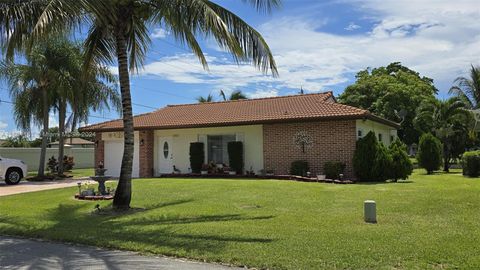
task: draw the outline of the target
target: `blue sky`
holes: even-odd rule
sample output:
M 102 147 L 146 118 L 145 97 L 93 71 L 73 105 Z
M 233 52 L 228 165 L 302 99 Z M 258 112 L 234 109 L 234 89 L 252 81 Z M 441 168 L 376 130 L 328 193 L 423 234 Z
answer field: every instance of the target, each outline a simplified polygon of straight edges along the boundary
M 279 68 L 280 78 L 274 78 L 263 74 L 248 64 L 237 64 L 211 40 L 200 40 L 209 63 L 210 71 L 205 71 L 188 49 L 181 46 L 162 28 L 151 28 L 152 45 L 147 57 L 144 69 L 132 77 L 132 96 L 135 114 L 148 112 L 168 104 L 191 103 L 199 96 L 211 93 L 219 100 L 219 90 L 227 92 L 241 90 L 252 98 L 284 95 L 297 93 L 301 86 L 307 92 L 315 92 L 333 90 L 336 95 L 340 94 L 346 86 L 354 82 L 355 73 L 365 68 L 382 66 L 397 60 L 426 76 L 433 78 L 442 98 L 446 97 L 453 80 L 458 76 L 466 73 L 470 64 L 480 65 L 480 6 L 476 0 L 415 0 L 393 1 L 371 0 L 334 0 L 330 1 L 308 0 L 284 0 L 282 8 L 274 11 L 270 14 L 259 14 L 250 6 L 241 1 L 217 0 L 218 3 L 231 10 L 257 29 L 265 37 L 273 52 Z M 0 103 L 0 134 L 6 134 L 17 131 L 13 118 L 10 104 Z M 109 118 L 118 118 L 113 112 L 95 112 L 91 115 Z M 10 100 L 4 84 L 0 84 L 0 100 Z M 106 119 L 92 117 L 88 123 L 100 122 Z M 54 125 L 56 116 L 52 114 L 51 119 Z M 111 67 L 115 73 L 117 67 Z

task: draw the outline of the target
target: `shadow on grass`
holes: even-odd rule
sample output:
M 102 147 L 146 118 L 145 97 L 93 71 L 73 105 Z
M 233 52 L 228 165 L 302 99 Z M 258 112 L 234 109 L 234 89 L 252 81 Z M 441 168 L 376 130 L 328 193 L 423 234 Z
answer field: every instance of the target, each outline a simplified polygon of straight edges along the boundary
M 0 222 L 6 224 L 9 228 L 4 231 L 8 234 L 18 234 L 33 237 L 112 248 L 165 254 L 185 256 L 193 253 L 198 255 L 218 252 L 232 244 L 247 243 L 262 243 L 267 244 L 275 240 L 251 235 L 220 232 L 216 234 L 204 226 L 188 229 L 194 233 L 185 232 L 185 225 L 210 222 L 238 222 L 252 220 L 265 220 L 273 218 L 273 216 L 249 216 L 237 214 L 215 215 L 182 216 L 174 217 L 151 213 L 145 217 L 146 212 L 164 207 L 191 202 L 193 200 L 179 200 L 147 206 L 145 211 L 126 215 L 114 216 L 93 215 L 85 210 L 85 204 L 61 204 L 47 212 L 41 221 L 45 224 L 38 225 L 26 224 L 23 219 L 1 218 Z

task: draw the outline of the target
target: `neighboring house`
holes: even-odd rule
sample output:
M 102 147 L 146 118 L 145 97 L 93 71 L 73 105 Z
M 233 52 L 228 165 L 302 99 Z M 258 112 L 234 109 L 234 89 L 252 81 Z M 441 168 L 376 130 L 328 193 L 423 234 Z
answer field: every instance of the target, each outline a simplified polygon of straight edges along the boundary
M 64 145 L 65 146 L 75 148 L 93 148 L 94 146 L 94 142 L 90 141 L 80 138 L 65 138 Z M 58 148 L 59 144 L 58 140 L 54 142 L 50 143 L 49 142 L 48 147 L 54 148 Z
M 133 177 L 149 177 L 172 173 L 174 166 L 184 173 L 190 172 L 189 152 L 190 142 L 205 142 L 205 161 L 228 164 L 227 142 L 232 141 L 242 141 L 244 145 L 245 170 L 252 170 L 257 173 L 261 170 L 270 170 L 277 174 L 287 174 L 292 161 L 305 160 L 309 162 L 310 170 L 313 175 L 322 173 L 325 161 L 340 161 L 346 163 L 345 177 L 353 178 L 352 159 L 357 138 L 362 137 L 370 131 L 374 131 L 378 139 L 387 145 L 397 137 L 398 124 L 376 116 L 365 110 L 337 103 L 331 92 L 322 93 L 220 102 L 178 105 L 173 105 L 148 113 L 134 116 L 135 137 L 133 169 Z M 103 161 L 109 175 L 119 176 L 123 149 L 123 137 L 122 120 L 115 120 L 83 127 L 79 131 L 96 132 L 95 164 Z

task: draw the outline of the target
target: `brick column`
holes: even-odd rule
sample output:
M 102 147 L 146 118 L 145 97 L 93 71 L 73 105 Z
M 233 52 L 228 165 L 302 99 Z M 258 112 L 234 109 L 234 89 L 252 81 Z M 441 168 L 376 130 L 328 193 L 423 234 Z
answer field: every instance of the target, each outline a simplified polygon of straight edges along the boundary
M 102 133 L 98 132 L 96 132 L 95 135 L 95 141 L 94 160 L 94 168 L 98 168 L 97 167 L 100 161 L 104 163 L 104 142 L 102 139 Z
M 140 141 L 139 149 L 139 177 L 144 178 L 153 177 L 153 171 L 154 149 L 154 130 L 147 130 L 145 131 L 139 131 L 139 143 Z

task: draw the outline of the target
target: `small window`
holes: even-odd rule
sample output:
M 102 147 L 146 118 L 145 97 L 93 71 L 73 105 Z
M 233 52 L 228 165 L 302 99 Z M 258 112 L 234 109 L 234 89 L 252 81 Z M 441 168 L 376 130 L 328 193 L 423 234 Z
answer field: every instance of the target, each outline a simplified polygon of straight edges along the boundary
M 380 132 L 378 135 L 378 141 L 382 142 L 382 135 Z
M 169 151 L 169 147 L 168 142 L 165 141 L 164 143 L 163 150 L 164 158 L 167 159 L 168 157 Z
M 358 130 L 357 132 L 357 136 L 360 138 L 362 138 L 363 134 L 362 130 Z
M 390 138 L 390 142 L 393 143 L 395 139 L 395 136 L 391 135 Z

